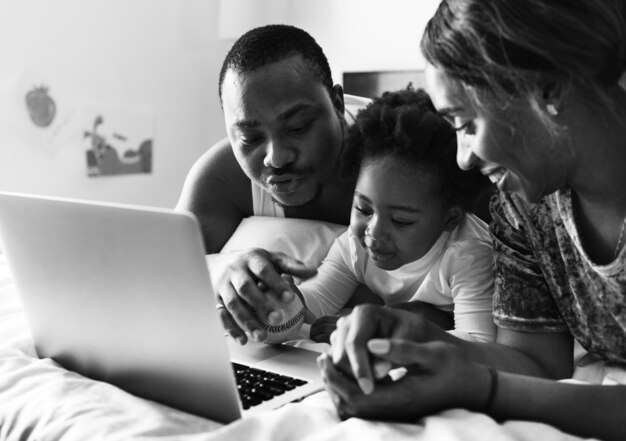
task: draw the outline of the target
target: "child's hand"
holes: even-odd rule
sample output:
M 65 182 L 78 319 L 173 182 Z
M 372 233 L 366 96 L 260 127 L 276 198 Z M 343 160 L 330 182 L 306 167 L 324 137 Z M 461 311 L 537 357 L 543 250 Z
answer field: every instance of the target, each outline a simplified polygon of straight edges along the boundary
M 320 343 L 330 343 L 330 334 L 335 330 L 337 326 L 337 322 L 340 317 L 339 315 L 320 316 L 311 326 L 310 331 L 310 338 L 314 341 Z
M 339 318 L 345 315 L 349 312 L 344 310 L 340 313 L 335 315 L 322 316 L 315 320 L 311 326 L 310 331 L 310 338 L 314 341 L 320 343 L 330 343 L 330 334 L 337 329 L 337 322 Z

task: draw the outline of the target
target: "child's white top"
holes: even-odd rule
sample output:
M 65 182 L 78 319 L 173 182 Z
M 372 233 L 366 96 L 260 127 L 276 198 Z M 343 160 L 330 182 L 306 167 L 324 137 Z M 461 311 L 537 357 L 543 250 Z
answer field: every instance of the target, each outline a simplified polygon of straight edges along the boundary
M 493 274 L 492 269 L 492 247 L 487 225 L 473 214 L 467 214 L 462 222 L 452 232 L 444 232 L 430 249 L 426 255 L 395 270 L 387 271 L 377 267 L 353 234 L 350 228 L 336 239 L 314 278 L 305 281 L 299 286 L 308 308 L 316 317 L 335 314 L 346 304 L 359 284 L 364 284 L 388 304 L 417 300 L 431 304 L 441 310 L 454 312 L 455 329 L 469 334 L 482 340 L 491 341 L 495 340 L 495 327 L 492 317 Z

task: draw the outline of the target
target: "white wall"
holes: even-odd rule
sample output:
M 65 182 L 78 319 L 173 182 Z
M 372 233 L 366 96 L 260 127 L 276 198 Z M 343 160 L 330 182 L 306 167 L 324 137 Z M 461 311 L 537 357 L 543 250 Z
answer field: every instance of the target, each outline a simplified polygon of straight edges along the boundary
M 340 82 L 343 71 L 420 69 L 424 64 L 419 52 L 419 41 L 424 24 L 434 11 L 439 0 L 282 0 L 248 0 L 0 0 L 0 90 L 24 67 L 32 68 L 81 99 L 110 105 L 150 106 L 154 111 L 154 145 L 153 172 L 149 174 L 89 178 L 86 173 L 84 149 L 76 145 L 68 145 L 51 153 L 34 145 L 33 140 L 11 126 L 6 104 L 0 118 L 0 190 L 26 192 L 170 207 L 175 204 L 187 171 L 195 159 L 212 143 L 225 135 L 217 93 L 217 77 L 224 56 L 234 39 L 218 37 L 218 17 L 228 11 L 235 20 L 233 24 L 221 23 L 222 29 L 256 21 L 289 23 L 307 29 L 327 53 L 336 82 Z M 261 2 L 271 3 L 270 15 L 259 17 L 259 7 L 241 7 L 241 2 L 256 6 Z M 252 11 L 252 21 L 246 21 L 244 11 Z
M 68 145 L 51 153 L 35 144 L 34 139 L 6 124 L 6 115 L 0 122 L 0 189 L 161 206 L 174 206 L 186 172 L 195 159 L 213 142 L 222 137 L 224 130 L 217 95 L 217 73 L 229 43 L 216 39 L 217 1 L 195 0 L 0 0 L 0 84 L 7 85 L 24 66 L 33 69 L 79 99 L 110 105 L 147 106 L 154 110 L 153 173 L 87 178 L 84 149 L 79 144 Z

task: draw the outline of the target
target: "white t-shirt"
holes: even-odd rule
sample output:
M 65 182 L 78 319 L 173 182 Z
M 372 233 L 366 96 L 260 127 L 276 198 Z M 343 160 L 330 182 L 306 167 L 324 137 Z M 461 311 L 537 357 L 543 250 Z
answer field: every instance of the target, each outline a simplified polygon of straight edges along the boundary
M 364 284 L 388 304 L 418 300 L 432 305 L 441 310 L 454 313 L 455 329 L 486 341 L 495 341 L 495 327 L 492 317 L 492 297 L 494 282 L 492 267 L 492 247 L 487 225 L 473 214 L 467 214 L 462 222 L 452 232 L 444 232 L 424 256 L 395 270 L 387 271 L 377 267 L 355 237 L 350 229 L 336 239 L 314 278 L 305 281 L 299 286 L 309 310 L 317 317 L 336 314 L 350 298 L 359 284 Z
M 273 202 L 271 196 L 260 186 L 252 182 L 251 185 L 253 208 L 254 215 L 258 216 L 285 217 L 284 209 Z M 357 113 L 371 102 L 371 99 L 349 95 L 344 95 L 344 116 L 348 125 L 353 124 Z

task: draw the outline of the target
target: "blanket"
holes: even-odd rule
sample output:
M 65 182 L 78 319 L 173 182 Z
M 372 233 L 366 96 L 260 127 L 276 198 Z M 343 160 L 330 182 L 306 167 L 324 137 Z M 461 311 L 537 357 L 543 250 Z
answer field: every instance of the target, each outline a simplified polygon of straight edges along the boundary
M 201 418 L 130 394 L 112 385 L 87 378 L 65 369 L 51 360 L 38 358 L 5 259 L 0 256 L 0 440 L 50 440 L 75 441 L 82 440 L 182 440 L 187 441 L 280 440 L 358 440 L 479 441 L 535 441 L 580 440 L 544 424 L 520 421 L 511 421 L 501 424 L 485 415 L 460 409 L 453 409 L 424 418 L 412 424 L 371 421 L 353 418 L 341 422 L 326 392 L 315 394 L 298 403 L 293 403 L 276 410 L 255 414 L 227 425 Z M 612 371 L 612 379 L 620 382 L 619 372 Z

